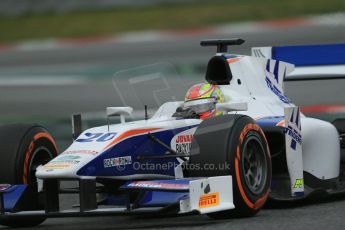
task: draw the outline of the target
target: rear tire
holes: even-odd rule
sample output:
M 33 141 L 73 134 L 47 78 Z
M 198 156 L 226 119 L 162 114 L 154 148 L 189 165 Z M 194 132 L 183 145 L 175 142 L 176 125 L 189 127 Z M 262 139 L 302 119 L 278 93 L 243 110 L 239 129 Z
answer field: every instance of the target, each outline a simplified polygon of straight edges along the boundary
M 332 123 L 336 128 L 340 136 L 340 142 L 341 160 L 341 168 L 344 173 L 345 165 L 345 118 L 341 118 L 334 120 Z
M 15 210 L 13 211 L 34 210 L 43 209 L 44 207 L 43 201 L 40 199 L 37 190 L 37 183 L 35 173 L 38 166 L 46 163 L 56 156 L 58 151 L 55 141 L 45 128 L 37 125 L 16 124 L 12 125 L 6 125 L 0 126 L 0 163 L 0 183 L 17 184 L 28 184 L 28 190 L 33 191 L 30 195 L 30 201 L 20 208 L 22 210 Z M 11 227 L 24 227 L 35 226 L 40 224 L 47 218 L 43 217 L 28 218 L 26 217 L 8 217 L 0 216 L 0 225 L 3 225 Z
M 247 217 L 255 215 L 263 206 L 268 196 L 272 173 L 271 170 L 271 162 L 268 145 L 263 132 L 253 119 L 247 116 L 241 115 L 226 115 L 208 119 L 202 122 L 196 131 L 193 137 L 190 164 L 200 165 L 199 170 L 189 171 L 189 176 L 196 177 L 205 177 L 231 175 L 233 180 L 233 198 L 235 209 L 208 214 L 210 217 L 220 219 L 234 217 Z M 203 167 L 207 164 L 215 165 L 214 170 L 210 170 L 209 167 Z M 223 165 L 229 164 L 228 168 Z

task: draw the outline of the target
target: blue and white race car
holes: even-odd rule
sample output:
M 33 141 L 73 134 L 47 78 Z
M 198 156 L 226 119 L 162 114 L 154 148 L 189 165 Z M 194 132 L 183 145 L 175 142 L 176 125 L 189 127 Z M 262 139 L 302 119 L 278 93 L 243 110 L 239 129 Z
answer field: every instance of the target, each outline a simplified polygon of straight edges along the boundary
M 310 66 L 320 60 L 313 54 L 306 60 L 295 55 L 302 51 L 317 53 L 321 50 L 345 50 L 345 45 L 310 47 L 275 47 L 253 48 L 253 56 L 227 54 L 227 46 L 243 44 L 241 39 L 225 40 L 205 40 L 200 43 L 204 46 L 217 46 L 217 54 L 208 61 L 205 83 L 199 83 L 189 90 L 184 101 L 165 102 L 151 118 L 139 121 L 126 122 L 124 118 L 132 113 L 132 107 L 107 107 L 107 117 L 120 116 L 121 123 L 91 128 L 81 132 L 81 120 L 78 115 L 73 118 L 74 141 L 66 150 L 60 153 L 52 136 L 42 126 L 17 124 L 0 126 L 0 199 L 0 224 L 13 227 L 38 225 L 50 217 L 100 216 L 133 215 L 171 213 L 182 214 L 206 214 L 214 218 L 227 218 L 237 216 L 253 216 L 262 208 L 267 199 L 292 201 L 306 198 L 314 194 L 332 194 L 344 192 L 345 187 L 341 157 L 341 149 L 344 145 L 345 120 L 338 120 L 334 125 L 324 121 L 306 117 L 284 93 L 284 81 L 289 80 L 307 78 L 309 69 L 297 68 L 299 72 L 294 75 L 294 65 L 298 66 L 304 61 Z M 68 210 L 61 210 L 58 194 L 79 193 L 79 204 Z M 71 189 L 60 188 L 60 181 L 79 181 L 79 187 Z M 333 56 L 322 55 L 329 64 L 339 65 L 345 62 Z

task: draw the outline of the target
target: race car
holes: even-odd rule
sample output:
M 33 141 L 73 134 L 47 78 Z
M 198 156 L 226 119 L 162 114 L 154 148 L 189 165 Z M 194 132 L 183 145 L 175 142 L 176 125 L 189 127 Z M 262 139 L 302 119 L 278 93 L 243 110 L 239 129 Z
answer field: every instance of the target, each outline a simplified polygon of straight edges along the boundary
M 345 193 L 345 182 L 341 147 L 344 148 L 343 132 L 344 120 L 340 119 L 334 124 L 305 116 L 284 93 L 283 81 L 309 77 L 289 75 L 299 63 L 291 54 L 303 49 L 316 51 L 319 47 L 274 47 L 254 48 L 252 56 L 229 54 L 227 50 L 229 45 L 240 45 L 245 41 L 241 39 L 201 40 L 201 46 L 217 46 L 217 53 L 208 62 L 205 82 L 199 83 L 189 89 L 184 100 L 163 103 L 153 116 L 139 121 L 126 122 L 126 116 L 130 116 L 133 111 L 132 107 L 107 107 L 106 112 L 108 117 L 119 116 L 121 123 L 91 128 L 81 131 L 81 115 L 74 115 L 72 121 L 74 142 L 59 154 L 55 140 L 43 126 L 19 124 L 0 126 L 0 163 L 0 224 L 13 227 L 38 225 L 48 218 L 85 216 L 148 215 L 174 213 L 179 215 L 206 214 L 213 218 L 247 217 L 255 215 L 264 205 L 267 199 L 289 201 L 304 199 L 312 195 Z M 62 210 L 58 194 L 79 193 L 79 204 Z M 65 189 L 60 186 L 61 181 L 78 181 L 78 187 Z M 308 65 L 316 61 L 316 56 L 311 54 Z M 345 45 L 337 45 L 336 50 L 345 50 Z M 329 63 L 336 60 L 323 56 Z M 327 51 L 331 47 L 320 46 Z

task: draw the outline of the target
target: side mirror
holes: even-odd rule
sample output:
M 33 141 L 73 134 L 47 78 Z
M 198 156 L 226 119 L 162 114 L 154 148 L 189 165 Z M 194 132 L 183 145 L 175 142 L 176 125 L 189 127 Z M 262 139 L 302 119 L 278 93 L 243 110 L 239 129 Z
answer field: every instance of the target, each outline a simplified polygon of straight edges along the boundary
M 106 110 L 107 117 L 118 116 L 120 116 L 121 123 L 125 123 L 125 117 L 126 115 L 129 116 L 132 114 L 133 110 L 133 108 L 131 107 L 107 107 Z
M 233 111 L 247 111 L 248 109 L 248 103 L 246 102 L 230 102 L 228 103 L 220 103 L 216 104 L 216 107 L 218 111 L 230 112 Z

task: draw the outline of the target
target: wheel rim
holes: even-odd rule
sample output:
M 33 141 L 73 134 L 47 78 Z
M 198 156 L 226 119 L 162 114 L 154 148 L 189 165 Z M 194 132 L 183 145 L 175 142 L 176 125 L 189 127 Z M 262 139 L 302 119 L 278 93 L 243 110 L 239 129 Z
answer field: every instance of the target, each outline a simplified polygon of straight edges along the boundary
M 53 154 L 50 152 L 48 148 L 42 146 L 38 148 L 33 152 L 29 165 L 28 176 L 28 184 L 31 184 L 36 182 L 37 181 L 36 176 L 36 170 L 38 166 L 43 165 L 47 163 L 53 158 Z
M 267 167 L 266 156 L 265 151 L 259 139 L 256 135 L 252 135 L 247 137 L 246 141 L 244 142 L 242 154 L 242 171 L 244 175 L 246 186 L 255 196 L 261 194 L 264 189 L 267 176 Z

